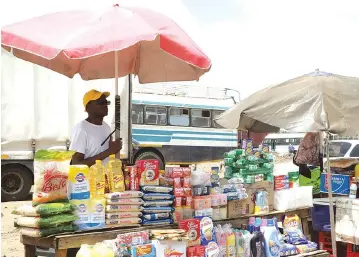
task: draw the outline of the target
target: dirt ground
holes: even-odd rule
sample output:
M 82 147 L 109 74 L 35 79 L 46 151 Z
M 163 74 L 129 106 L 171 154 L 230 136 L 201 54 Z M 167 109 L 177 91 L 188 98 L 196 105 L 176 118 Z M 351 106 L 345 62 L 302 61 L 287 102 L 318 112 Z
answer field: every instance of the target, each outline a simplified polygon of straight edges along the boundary
M 31 202 L 22 201 L 20 202 L 11 202 L 1 203 L 1 212 L 2 216 L 1 221 L 1 256 L 12 257 L 24 257 L 24 250 L 23 246 L 20 242 L 20 238 L 19 231 L 13 226 L 14 222 L 15 215 L 10 214 L 13 210 L 19 206 Z

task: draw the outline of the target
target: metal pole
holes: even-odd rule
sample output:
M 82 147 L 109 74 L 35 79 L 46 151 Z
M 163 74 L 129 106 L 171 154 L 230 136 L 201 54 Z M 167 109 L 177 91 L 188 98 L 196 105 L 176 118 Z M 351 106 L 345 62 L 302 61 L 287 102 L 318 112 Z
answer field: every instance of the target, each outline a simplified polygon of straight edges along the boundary
M 329 141 L 330 139 L 329 132 L 326 132 L 326 148 L 327 168 L 327 174 L 328 186 L 329 206 L 330 221 L 331 235 L 332 246 L 333 254 L 334 257 L 337 257 L 336 236 L 335 229 L 334 208 L 332 190 L 332 179 L 330 166 L 329 155 Z
M 129 103 L 128 112 L 129 121 L 128 124 L 128 142 L 129 140 L 128 149 L 128 158 L 131 164 L 132 162 L 132 151 L 132 129 L 132 76 L 130 73 L 128 76 L 128 84 L 129 88 L 128 92 L 129 96 L 128 105 Z
M 118 94 L 118 55 L 117 51 L 114 51 L 115 59 L 115 98 Z

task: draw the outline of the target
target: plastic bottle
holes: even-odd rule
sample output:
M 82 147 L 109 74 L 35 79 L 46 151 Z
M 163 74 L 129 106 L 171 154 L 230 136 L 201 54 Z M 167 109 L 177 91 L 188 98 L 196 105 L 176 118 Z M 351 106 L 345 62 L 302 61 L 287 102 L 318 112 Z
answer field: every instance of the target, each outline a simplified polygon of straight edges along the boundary
M 350 187 L 350 191 L 349 196 L 350 199 L 355 199 L 357 194 L 357 188 L 358 190 L 356 183 L 353 182 Z
M 92 199 L 100 197 L 103 197 L 105 193 L 105 168 L 103 165 L 101 160 L 96 160 L 95 164 L 90 167 L 90 174 L 89 178 L 90 190 L 90 196 Z
M 261 218 L 259 217 L 257 217 L 255 218 L 254 231 L 260 231 L 261 222 Z
M 260 228 L 260 232 L 262 232 L 263 233 L 265 228 L 267 225 L 267 219 L 263 218 L 262 217 Z
M 355 173 L 354 171 L 355 177 L 357 180 L 358 182 L 359 178 L 359 165 L 358 163 L 355 167 Z
M 268 219 L 267 221 L 267 225 L 264 230 L 265 245 L 265 249 L 266 257 L 280 257 L 280 245 L 278 237 L 278 232 L 275 226 L 274 227 L 274 222 L 272 219 Z
M 108 180 L 110 192 L 125 192 L 124 175 L 122 169 L 122 164 L 121 160 L 115 158 L 115 155 L 110 155 L 109 157 L 109 161 L 107 165 L 107 171 L 109 182 Z
M 253 233 L 254 229 L 255 221 L 255 217 L 251 217 L 249 218 L 248 227 L 248 231 L 251 233 Z
M 233 233 L 229 233 L 231 234 L 227 236 L 226 241 L 226 257 L 236 257 L 236 249 L 235 234 Z

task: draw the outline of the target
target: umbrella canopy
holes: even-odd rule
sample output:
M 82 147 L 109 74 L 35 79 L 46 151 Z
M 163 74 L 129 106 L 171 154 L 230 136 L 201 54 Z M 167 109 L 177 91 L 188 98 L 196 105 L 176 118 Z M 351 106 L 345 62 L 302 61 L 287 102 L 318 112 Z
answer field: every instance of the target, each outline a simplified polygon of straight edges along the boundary
M 342 76 L 323 72 L 318 70 L 313 73 L 308 74 L 285 82 L 278 85 L 272 86 L 255 93 L 224 113 L 216 119 L 217 123 L 226 128 L 248 130 L 255 132 L 279 132 L 280 128 L 293 132 L 305 132 L 328 131 L 335 134 L 341 135 L 354 136 L 359 134 L 359 120 L 357 116 L 359 112 L 359 78 Z
M 132 74 L 138 75 L 140 83 L 198 80 L 211 66 L 211 61 L 188 35 L 171 19 L 159 13 L 140 8 L 126 8 L 116 5 L 101 14 L 89 11 L 70 11 L 51 14 L 3 27 L 1 33 L 1 44 L 6 50 L 11 51 L 17 57 L 53 70 L 71 78 L 78 72 L 84 80 L 88 80 L 120 77 Z M 119 61 L 115 66 L 115 59 Z M 117 72 L 114 70 L 117 65 Z

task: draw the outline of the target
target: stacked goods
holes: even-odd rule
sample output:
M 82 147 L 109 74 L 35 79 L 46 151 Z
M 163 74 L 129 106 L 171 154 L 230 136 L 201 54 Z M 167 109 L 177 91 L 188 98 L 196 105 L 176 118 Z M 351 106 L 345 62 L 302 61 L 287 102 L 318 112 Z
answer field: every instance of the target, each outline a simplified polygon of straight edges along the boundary
M 186 256 L 186 242 L 188 238 L 186 231 L 181 229 L 166 229 L 162 230 L 151 230 L 151 236 L 152 242 L 156 249 L 156 257 L 180 256 Z
M 174 214 L 174 222 L 178 223 L 186 216 L 192 217 L 192 196 L 191 192 L 190 179 L 191 169 L 187 167 L 167 167 L 165 174 L 165 181 L 169 182 L 170 180 L 171 185 L 174 189 L 174 198 L 175 196 L 174 205 L 175 209 Z
M 69 191 L 68 193 L 70 202 L 75 208 L 74 213 L 79 218 L 73 223 L 81 230 L 85 230 L 103 228 L 105 225 L 105 199 L 101 197 L 103 190 L 103 182 L 98 181 L 99 183 L 89 182 L 94 180 L 97 175 L 97 171 L 102 172 L 103 170 L 100 163 L 97 163 L 97 168 L 91 167 L 91 171 L 94 176 L 90 176 L 90 169 L 85 165 L 71 165 L 69 169 L 68 187 Z M 90 190 L 92 191 L 92 198 L 91 198 Z M 92 189 L 90 189 L 90 183 L 92 185 Z M 96 185 L 101 184 L 98 186 Z
M 173 240 L 182 241 L 187 240 L 189 239 L 187 231 L 183 229 L 165 229 L 161 230 L 150 230 L 150 234 L 151 240 Z
M 143 193 L 139 191 L 125 191 L 123 192 L 118 192 L 110 193 L 105 195 L 106 201 L 106 223 L 105 221 L 107 227 L 120 226 L 127 226 L 141 223 L 141 220 L 144 201 L 140 198 L 143 196 Z
M 211 199 L 210 192 L 212 187 L 211 182 L 211 174 L 207 172 L 200 170 L 195 170 L 191 172 L 190 183 L 192 187 L 193 203 L 192 205 L 194 210 L 194 216 L 205 216 L 212 217 Z
M 122 168 L 122 164 L 121 160 L 115 158 L 115 155 L 110 155 L 109 157 L 109 161 L 106 167 L 106 171 L 108 188 L 111 193 L 118 192 L 124 192 L 125 190 L 125 181 L 124 174 Z
M 142 225 L 163 224 L 173 224 L 172 214 L 174 209 L 172 206 L 174 197 L 173 194 L 173 187 L 159 186 L 159 164 L 158 160 L 141 160 L 136 162 L 137 172 L 139 178 L 139 182 L 141 189 L 144 194 L 142 198 L 144 202 Z
M 258 150 L 254 151 L 250 148 L 245 149 L 236 149 L 224 154 L 225 174 L 225 179 L 238 178 L 243 179 L 244 183 L 251 184 L 256 182 L 267 181 L 273 181 L 273 156 L 267 152 Z
M 27 236 L 34 237 L 44 237 L 55 234 L 66 232 L 71 232 L 75 230 L 75 228 L 72 223 L 78 218 L 72 214 L 73 208 L 70 203 L 48 203 L 44 204 L 40 204 L 35 207 L 28 205 L 24 205 L 11 212 L 16 215 L 21 215 L 19 218 L 15 219 L 15 226 L 20 227 L 20 233 Z

